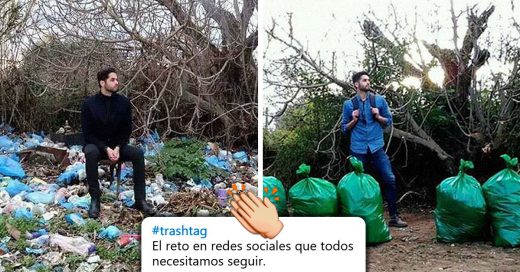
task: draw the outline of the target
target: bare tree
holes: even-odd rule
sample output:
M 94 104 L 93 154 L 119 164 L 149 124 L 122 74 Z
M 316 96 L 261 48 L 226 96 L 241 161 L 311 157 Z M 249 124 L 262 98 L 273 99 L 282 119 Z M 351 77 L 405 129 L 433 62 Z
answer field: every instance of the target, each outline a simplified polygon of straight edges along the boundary
M 38 90 L 31 95 L 37 96 L 47 89 L 47 96 L 51 93 L 63 98 L 63 103 L 52 109 L 52 113 L 67 112 L 77 114 L 77 103 L 83 96 L 96 92 L 95 72 L 103 66 L 116 66 L 125 80 L 121 91 L 129 96 L 134 106 L 135 130 L 138 134 L 146 133 L 150 128 L 160 128 L 164 136 L 175 134 L 188 135 L 204 135 L 229 145 L 247 143 L 257 133 L 257 68 L 255 50 L 257 46 L 256 1 L 252 0 L 225 2 L 187 0 L 183 1 L 167 0 L 127 1 L 116 2 L 107 0 L 85 1 L 58 1 L 40 1 L 31 19 L 38 24 L 24 30 L 27 37 L 27 57 L 24 67 L 25 82 L 32 82 L 31 88 Z M 64 102 L 72 97 L 74 102 Z
M 486 29 L 488 20 L 495 8 L 491 6 L 479 14 L 476 7 L 471 7 L 457 15 L 451 7 L 453 23 L 454 42 L 456 46 L 459 33 L 457 26 L 458 18 L 463 14 L 467 14 L 468 29 L 465 34 L 461 48 L 441 49 L 435 43 L 417 40 L 414 27 L 405 40 L 399 38 L 396 32 L 405 28 L 395 19 L 396 27 L 389 27 L 387 22 L 383 31 L 374 19 L 366 19 L 360 23 L 361 31 L 365 38 L 365 65 L 371 74 L 381 75 L 376 83 L 378 91 L 386 96 L 391 105 L 393 114 L 398 121 L 388 133 L 399 145 L 403 142 L 422 146 L 430 150 L 443 164 L 448 172 L 454 172 L 455 168 L 454 158 L 462 155 L 448 152 L 424 126 L 433 108 L 446 105 L 449 115 L 455 120 L 461 136 L 461 143 L 467 147 L 463 151 L 472 155 L 489 153 L 502 148 L 504 143 L 509 139 L 505 127 L 511 127 L 517 118 L 514 113 L 519 109 L 514 100 L 518 95 L 518 56 L 511 57 L 503 62 L 512 63 L 514 68 L 509 79 L 499 79 L 490 93 L 483 87 L 477 85 L 476 71 L 484 65 L 490 56 L 488 49 L 484 48 L 478 41 Z M 327 62 L 321 59 L 319 55 L 313 55 L 293 37 L 291 20 L 289 16 L 289 31 L 284 36 L 278 29 L 278 24 L 273 21 L 273 27 L 267 30 L 268 40 L 281 44 L 287 54 L 282 58 L 272 61 L 266 69 L 266 83 L 279 94 L 277 102 L 280 110 L 270 115 L 268 119 L 271 122 L 284 114 L 288 107 L 297 105 L 299 97 L 308 90 L 319 87 L 302 83 L 297 71 L 319 74 L 325 81 L 324 85 L 336 84 L 341 87 L 344 96 L 348 97 L 354 94 L 352 86 L 335 74 L 334 66 L 337 60 Z M 338 137 L 340 117 L 338 112 L 338 122 L 323 139 L 318 139 L 315 152 L 329 154 L 330 160 L 329 169 L 338 163 Z M 421 79 L 421 91 L 405 95 L 400 91 L 389 85 L 390 81 L 397 81 L 409 76 L 413 76 Z M 445 72 L 445 80 L 442 86 L 436 86 L 428 76 L 429 70 L 435 65 L 437 60 Z M 428 61 L 423 59 L 413 63 L 408 52 L 412 46 L 419 49 L 423 44 L 434 59 Z M 417 114 L 417 107 L 424 108 L 425 114 Z M 323 146 L 325 139 L 329 139 L 330 146 Z M 510 43 L 504 42 L 501 46 L 506 46 Z M 514 52 L 519 52 L 516 46 Z

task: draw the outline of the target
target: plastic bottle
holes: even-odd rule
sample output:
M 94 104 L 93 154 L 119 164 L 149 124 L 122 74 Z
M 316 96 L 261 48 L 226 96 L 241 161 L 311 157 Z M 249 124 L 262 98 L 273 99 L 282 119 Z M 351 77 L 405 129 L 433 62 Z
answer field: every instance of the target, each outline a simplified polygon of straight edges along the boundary
M 228 198 L 228 194 L 226 189 L 218 189 L 218 199 L 219 205 L 223 208 L 227 206 L 228 204 L 227 202 Z
M 56 246 L 60 247 L 63 251 L 76 253 L 83 256 L 87 256 L 95 252 L 96 250 L 95 244 L 92 243 L 82 237 L 71 237 L 63 236 L 58 234 L 54 234 L 50 236 L 50 246 Z

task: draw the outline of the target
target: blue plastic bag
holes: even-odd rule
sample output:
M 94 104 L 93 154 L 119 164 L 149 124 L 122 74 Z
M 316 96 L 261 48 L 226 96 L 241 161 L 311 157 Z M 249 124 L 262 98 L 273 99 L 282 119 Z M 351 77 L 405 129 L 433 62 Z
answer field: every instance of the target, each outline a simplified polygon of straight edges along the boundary
M 122 233 L 123 232 L 116 227 L 114 226 L 109 226 L 109 227 L 101 229 L 100 234 L 99 232 L 99 237 L 103 239 L 116 240 Z
M 0 151 L 6 151 L 13 147 L 13 141 L 7 136 L 3 135 L 1 136 L 0 137 Z
M 45 253 L 45 249 L 40 248 L 36 249 L 34 249 L 26 247 L 26 253 L 31 254 L 37 255 L 41 255 Z M 37 267 L 44 267 L 44 266 L 40 264 L 41 265 Z
M 53 191 L 48 192 L 36 191 L 37 192 L 32 192 L 25 195 L 25 199 L 35 204 L 43 203 L 44 204 L 49 204 L 53 202 L 55 196 L 55 192 Z
M 17 208 L 14 212 L 13 216 L 18 219 L 20 218 L 27 219 L 32 219 L 34 217 L 32 212 L 24 208 Z
M 79 207 L 85 209 L 89 209 L 91 200 L 89 195 L 86 195 L 82 197 L 73 196 L 69 197 L 68 201 L 74 205 L 75 207 Z
M 2 242 L 0 242 L 0 255 L 3 255 L 10 252 L 9 248 L 6 246 L 8 245 Z
M 77 163 L 72 166 L 70 166 L 58 177 L 57 184 L 62 185 L 67 185 L 78 179 L 79 175 L 78 176 L 79 171 L 84 170 L 85 170 L 85 164 L 83 163 Z
M 199 186 L 200 184 L 202 188 L 212 189 L 213 188 L 213 184 L 208 180 L 207 180 L 203 179 L 205 180 L 201 180 Z
M 130 207 L 131 207 L 135 204 L 134 195 L 134 191 L 130 190 L 122 192 L 121 192 L 119 197 L 125 206 Z
M 11 198 L 23 191 L 30 192 L 31 190 L 29 186 L 21 182 L 16 179 L 11 179 L 5 190 L 7 191 Z
M 206 158 L 206 163 L 211 166 L 222 169 L 227 171 L 231 171 L 231 166 L 228 162 L 227 160 L 219 160 L 217 156 L 213 155 Z
M 71 213 L 73 214 L 68 214 L 64 216 L 66 222 L 72 225 L 81 225 L 85 224 L 85 221 L 82 216 L 78 213 Z
M 78 178 L 78 174 L 74 172 L 71 172 L 67 171 L 60 174 L 57 180 L 57 184 L 63 185 L 67 185 L 71 183 L 76 179 Z
M 233 159 L 238 161 L 242 163 L 248 163 L 249 161 L 247 153 L 243 151 L 240 151 L 233 154 Z
M 0 156 L 0 174 L 7 176 L 21 178 L 25 177 L 25 173 L 20 163 L 7 156 Z
M 67 200 L 62 200 L 64 201 L 60 201 L 60 206 L 68 210 L 70 210 L 74 209 L 75 205 L 74 207 L 74 204 L 71 203 L 66 201 Z
M 131 178 L 133 175 L 133 168 L 131 167 L 125 166 L 121 171 L 121 177 L 120 175 L 121 180 L 123 180 L 127 178 Z

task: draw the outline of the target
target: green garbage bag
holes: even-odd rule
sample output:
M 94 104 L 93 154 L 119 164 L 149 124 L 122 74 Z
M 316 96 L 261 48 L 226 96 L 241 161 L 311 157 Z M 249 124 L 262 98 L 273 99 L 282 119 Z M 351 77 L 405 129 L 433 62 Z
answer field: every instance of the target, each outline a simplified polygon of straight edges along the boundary
M 285 190 L 283 186 L 282 182 L 275 177 L 271 176 L 263 177 L 263 189 L 264 191 L 263 196 L 268 198 L 275 206 L 277 210 L 279 215 L 285 215 L 287 211 L 286 197 Z
M 323 179 L 309 177 L 310 171 L 310 166 L 302 164 L 297 171 L 297 175 L 302 175 L 306 177 L 291 187 L 289 191 L 289 200 L 294 210 L 293 213 L 294 216 L 334 216 L 338 214 L 336 186 L 335 185 Z
M 500 156 L 505 160 L 507 168 L 499 172 L 490 178 L 486 182 L 483 186 L 484 195 L 488 205 L 488 209 L 491 216 L 491 222 L 493 233 L 495 246 L 508 247 L 516 247 L 520 246 L 520 175 L 513 170 L 518 165 L 518 160 L 505 154 Z
M 340 181 L 337 188 L 340 205 L 340 215 L 361 217 L 366 222 L 366 241 L 370 244 L 386 242 L 392 239 L 387 225 L 383 216 L 384 211 L 383 206 L 383 201 L 379 185 L 377 181 L 372 176 L 365 174 L 362 162 L 354 157 L 350 157 L 349 161 L 353 167 L 354 171 L 344 176 Z
M 457 176 L 447 178 L 438 185 L 436 189 L 436 208 L 434 212 L 435 223 L 437 232 L 437 240 L 443 242 L 463 242 L 481 240 L 485 238 L 487 224 L 486 219 L 486 204 L 482 189 L 478 181 L 470 175 L 466 174 L 466 170 L 475 168 L 471 161 L 460 160 L 459 172 Z

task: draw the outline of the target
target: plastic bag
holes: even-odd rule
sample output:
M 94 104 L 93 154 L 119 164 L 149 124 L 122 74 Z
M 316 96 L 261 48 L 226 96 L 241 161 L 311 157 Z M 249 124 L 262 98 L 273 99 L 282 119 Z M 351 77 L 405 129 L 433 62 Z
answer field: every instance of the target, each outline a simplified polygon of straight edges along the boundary
M 213 167 L 218 168 L 225 170 L 229 172 L 231 171 L 231 166 L 227 160 L 220 160 L 217 156 L 213 155 L 205 158 L 207 164 Z
M 116 239 L 122 234 L 122 231 L 115 226 L 109 226 L 109 227 L 101 229 L 99 233 L 99 237 L 103 239 L 115 240 Z
M 490 178 L 482 187 L 491 217 L 491 223 L 493 231 L 495 245 L 505 247 L 516 247 L 520 246 L 520 175 L 513 170 L 518 165 L 518 160 L 505 154 L 501 156 L 505 161 L 507 168 L 499 172 Z
M 247 153 L 243 151 L 238 151 L 240 152 L 237 152 L 232 155 L 233 159 L 238 161 L 242 163 L 248 163 L 249 161 Z
M 86 195 L 82 197 L 80 197 L 76 195 L 71 195 L 73 196 L 69 197 L 68 202 L 72 203 L 75 207 L 77 207 L 85 209 L 89 209 L 90 205 L 91 199 L 90 195 Z
M 31 219 L 35 217 L 31 211 L 24 208 L 18 208 L 14 211 L 13 216 L 14 218 L 21 219 Z
M 126 190 L 128 191 L 124 191 L 119 194 L 118 199 L 122 201 L 124 205 L 128 207 L 132 207 L 135 203 L 134 195 L 134 191 L 132 190 Z
M 337 187 L 340 205 L 340 215 L 361 217 L 366 222 L 366 242 L 370 244 L 386 242 L 392 239 L 387 225 L 383 216 L 384 212 L 383 205 L 383 201 L 380 188 L 378 183 L 372 176 L 365 174 L 362 162 L 354 157 L 350 157 L 349 162 L 353 166 L 354 171 L 344 176 L 340 181 Z
M 21 182 L 16 179 L 11 179 L 13 180 L 10 180 L 8 185 L 5 190 L 8 192 L 11 197 L 12 197 L 24 191 L 28 192 L 31 191 L 30 187 L 27 185 Z
M 21 178 L 25 177 L 25 173 L 20 163 L 7 156 L 0 156 L 0 174 L 7 176 Z
M 0 151 L 8 151 L 12 146 L 13 148 L 14 143 L 8 136 L 3 135 L 1 136 L 0 137 Z
M 137 234 L 121 234 L 119 238 L 117 244 L 118 242 L 119 246 L 123 247 L 133 242 L 133 241 L 137 241 L 141 239 L 141 236 Z
M 287 207 L 285 190 L 283 185 L 281 181 L 276 178 L 271 176 L 268 176 L 263 178 L 263 188 L 264 192 L 263 196 L 268 198 L 276 207 L 279 215 L 283 215 L 287 213 Z
M 68 223 L 72 225 L 81 225 L 85 224 L 85 221 L 81 215 L 82 214 L 76 213 L 72 213 L 64 216 L 64 218 L 66 221 Z
M 55 192 L 53 191 L 48 192 L 36 191 L 37 192 L 32 192 L 25 195 L 25 199 L 35 204 L 43 203 L 44 204 L 49 204 L 53 202 L 55 196 Z
M 57 234 L 50 235 L 50 246 L 56 246 L 60 247 L 64 251 L 69 252 L 73 252 L 83 256 L 87 256 L 95 252 L 96 250 L 95 244 L 92 243 L 82 237 L 68 237 Z
M 434 212 L 435 223 L 437 231 L 437 240 L 443 242 L 465 242 L 469 241 L 482 240 L 485 236 L 487 224 L 486 219 L 486 202 L 480 185 L 476 179 L 465 173 L 467 169 L 473 169 L 473 163 L 470 161 L 466 161 L 460 160 L 459 172 L 457 176 L 447 178 L 438 185 L 436 189 L 436 208 Z
M 323 179 L 308 177 L 310 173 L 310 166 L 303 164 L 302 163 L 296 173 L 307 177 L 303 179 L 290 188 L 289 193 L 289 200 L 294 209 L 293 214 L 295 216 L 335 216 L 338 212 L 336 188 L 335 185 Z

